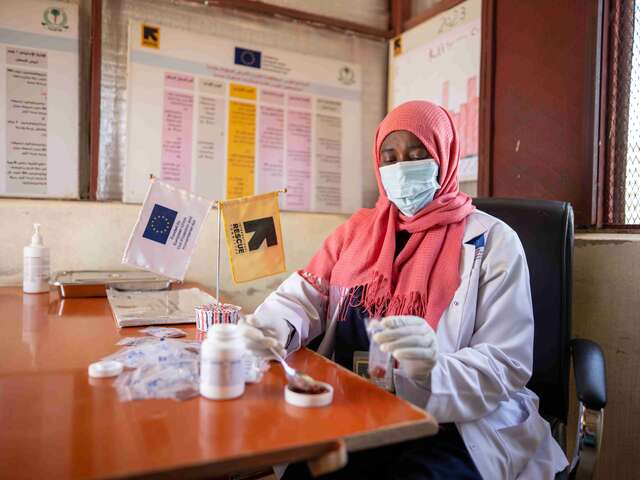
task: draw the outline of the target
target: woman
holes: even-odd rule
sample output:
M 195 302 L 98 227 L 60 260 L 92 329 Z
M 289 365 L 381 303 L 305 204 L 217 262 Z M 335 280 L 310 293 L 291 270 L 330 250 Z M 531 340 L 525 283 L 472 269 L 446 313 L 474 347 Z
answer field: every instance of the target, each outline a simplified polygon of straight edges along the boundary
M 538 413 L 536 395 L 525 387 L 532 370 L 534 329 L 528 270 L 523 250 L 516 233 L 500 220 L 474 209 L 468 196 L 458 191 L 459 140 L 448 112 L 430 102 L 412 101 L 395 108 L 381 123 L 375 136 L 374 157 L 380 197 L 374 209 L 361 209 L 334 232 L 304 270 L 293 274 L 247 320 L 251 349 L 274 347 L 293 351 L 324 333 L 319 351 L 351 369 L 354 352 L 369 349 L 365 323 L 368 318 L 381 317 L 384 330 L 373 338 L 399 362 L 393 373 L 396 394 L 431 413 L 443 427 L 435 437 L 352 455 L 347 467 L 330 478 L 374 478 L 416 478 L 551 478 L 567 465 L 566 457 L 551 436 L 549 425 Z M 293 479 L 303 475 L 301 465 L 292 465 L 285 475 Z

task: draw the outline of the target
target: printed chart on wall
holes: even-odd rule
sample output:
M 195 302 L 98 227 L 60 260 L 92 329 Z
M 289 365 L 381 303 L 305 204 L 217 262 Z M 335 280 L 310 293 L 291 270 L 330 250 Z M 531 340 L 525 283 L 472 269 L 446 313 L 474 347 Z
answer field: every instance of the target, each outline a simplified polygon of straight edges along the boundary
M 69 3 L 29 0 L 1 0 L 0 8 L 0 196 L 78 198 L 78 83 L 78 6 Z
M 361 82 L 359 66 L 334 60 L 267 48 L 260 48 L 215 37 L 132 21 L 130 25 L 128 85 L 128 150 L 126 167 L 124 201 L 141 203 L 147 191 L 149 174 L 210 199 L 229 199 L 263 193 L 286 187 L 289 192 L 281 197 L 282 207 L 289 210 L 328 212 L 353 212 L 362 205 L 360 136 L 361 122 Z
M 432 101 L 448 109 L 458 129 L 461 144 L 460 181 L 477 181 L 478 161 L 479 87 L 481 33 L 481 0 L 468 0 L 453 8 L 433 17 L 390 41 L 389 62 L 389 82 L 388 101 L 390 109 L 408 100 L 420 99 Z

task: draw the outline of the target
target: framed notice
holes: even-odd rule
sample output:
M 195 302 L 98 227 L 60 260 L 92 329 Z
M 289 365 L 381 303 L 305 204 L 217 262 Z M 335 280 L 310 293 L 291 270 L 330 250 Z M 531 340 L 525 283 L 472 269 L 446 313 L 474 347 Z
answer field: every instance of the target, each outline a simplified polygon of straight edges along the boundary
M 479 88 L 481 34 L 481 0 L 467 0 L 455 7 L 431 18 L 390 41 L 389 59 L 388 109 L 392 109 L 405 101 L 419 99 L 432 101 L 448 109 L 452 116 L 460 137 L 461 156 L 460 169 L 460 181 L 477 181 L 478 161 Z
M 78 174 L 78 108 L 79 96 L 78 55 L 78 6 L 68 3 L 37 0 L 1 0 L 0 5 L 0 196 L 75 198 L 79 197 Z
M 140 22 L 130 22 L 129 39 L 128 90 L 128 144 L 124 183 L 124 201 L 142 202 L 150 174 L 175 185 L 211 199 L 229 199 L 263 193 L 286 187 L 288 191 L 281 199 L 282 207 L 289 210 L 331 212 L 353 212 L 362 205 L 362 192 L 360 139 L 361 123 L 361 76 L 359 66 L 335 60 L 243 44 L 211 36 Z

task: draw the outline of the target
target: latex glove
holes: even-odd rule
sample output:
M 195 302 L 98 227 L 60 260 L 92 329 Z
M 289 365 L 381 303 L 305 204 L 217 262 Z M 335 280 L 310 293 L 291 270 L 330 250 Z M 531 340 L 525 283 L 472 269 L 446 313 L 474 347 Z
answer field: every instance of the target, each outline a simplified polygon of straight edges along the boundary
M 373 336 L 373 340 L 379 344 L 382 351 L 391 353 L 394 358 L 399 361 L 399 367 L 412 381 L 421 386 L 426 386 L 429 375 L 436 362 L 437 350 L 436 333 L 423 318 L 415 316 L 388 316 L 381 320 L 382 330 Z
M 287 355 L 285 347 L 291 332 L 291 328 L 286 320 L 278 318 L 260 318 L 252 314 L 249 314 L 240 319 L 238 323 L 245 342 L 246 348 L 261 356 L 268 357 L 273 356 L 269 349 L 274 348 L 283 358 Z

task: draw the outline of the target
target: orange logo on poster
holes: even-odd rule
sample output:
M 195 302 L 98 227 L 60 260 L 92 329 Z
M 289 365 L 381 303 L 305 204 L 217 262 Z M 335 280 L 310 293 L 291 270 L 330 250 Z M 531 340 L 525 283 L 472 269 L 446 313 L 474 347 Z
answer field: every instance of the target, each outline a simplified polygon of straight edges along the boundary
M 145 47 L 160 49 L 160 29 L 159 27 L 143 24 L 141 26 L 141 45 Z

